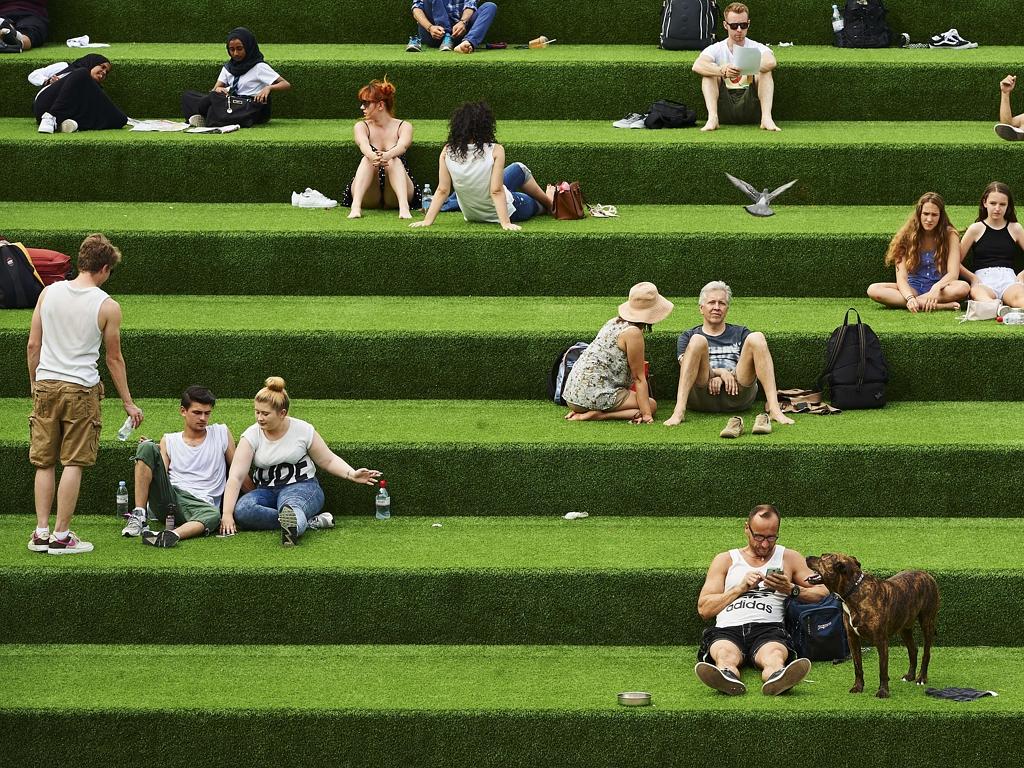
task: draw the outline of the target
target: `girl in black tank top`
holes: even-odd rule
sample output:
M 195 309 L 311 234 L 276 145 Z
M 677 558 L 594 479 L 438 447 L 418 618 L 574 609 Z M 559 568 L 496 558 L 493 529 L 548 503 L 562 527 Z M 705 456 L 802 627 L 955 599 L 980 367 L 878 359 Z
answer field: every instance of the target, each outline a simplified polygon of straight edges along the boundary
M 1024 271 L 1019 275 L 1014 273 L 1014 257 L 1024 245 L 1024 227 L 1017 221 L 1012 194 L 1008 186 L 1000 182 L 992 182 L 986 188 L 982 196 L 977 219 L 965 232 L 960 244 L 962 254 L 973 252 L 972 266 L 974 273 L 961 265 L 961 275 L 971 283 L 971 298 L 977 300 L 1000 300 L 1003 304 L 1016 307 L 1024 307 Z
M 981 221 L 984 228 L 983 233 L 973 245 L 973 266 L 975 271 L 995 267 L 1014 268 L 1014 258 L 1019 248 L 1009 231 L 1009 221 L 1000 229 L 991 226 L 985 221 Z

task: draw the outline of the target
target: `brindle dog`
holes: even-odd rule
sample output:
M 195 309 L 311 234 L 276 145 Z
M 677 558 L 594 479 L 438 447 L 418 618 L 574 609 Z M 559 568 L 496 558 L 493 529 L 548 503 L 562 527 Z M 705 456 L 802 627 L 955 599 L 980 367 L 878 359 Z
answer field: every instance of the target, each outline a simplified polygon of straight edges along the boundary
M 856 558 L 842 554 L 824 554 L 819 557 L 806 557 L 807 565 L 814 573 L 806 579 L 810 584 L 823 584 L 842 598 L 845 604 L 844 618 L 855 669 L 855 684 L 850 693 L 861 693 L 865 687 L 860 644 L 862 640 L 874 644 L 878 652 L 880 684 L 876 697 L 889 698 L 888 654 L 890 637 L 899 631 L 908 650 L 910 669 L 902 679 L 922 685 L 927 683 L 927 674 L 940 599 L 937 583 L 929 573 L 919 570 L 903 571 L 884 581 L 865 574 Z M 917 664 L 917 648 L 913 635 L 914 621 L 919 621 L 923 632 L 924 644 L 920 674 L 915 677 Z

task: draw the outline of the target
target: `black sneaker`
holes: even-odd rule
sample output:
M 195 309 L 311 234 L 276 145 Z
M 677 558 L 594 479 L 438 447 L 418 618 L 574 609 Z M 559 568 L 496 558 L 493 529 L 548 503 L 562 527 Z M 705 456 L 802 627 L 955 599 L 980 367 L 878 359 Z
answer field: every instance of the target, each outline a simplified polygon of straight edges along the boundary
M 284 505 L 279 512 L 279 523 L 281 530 L 281 541 L 283 546 L 287 547 L 296 546 L 298 542 L 297 517 L 293 509 L 290 506 Z
M 712 664 L 704 662 L 698 662 L 693 670 L 700 681 L 706 685 L 727 695 L 738 695 L 746 693 L 746 686 L 738 676 L 729 669 L 722 669 Z
M 930 47 L 934 49 L 942 49 L 961 50 L 977 48 L 978 44 L 975 42 L 967 41 L 959 35 L 957 29 L 953 28 L 944 33 L 932 36 L 930 43 Z
M 774 673 L 762 686 L 762 692 L 766 695 L 778 695 L 792 688 L 804 679 L 811 669 L 811 662 L 805 658 L 800 658 Z
M 15 27 L 12 20 L 0 17 L 0 41 L 8 45 L 17 45 L 20 51 L 21 43 Z
M 141 537 L 144 544 L 160 548 L 168 548 L 176 546 L 179 540 L 179 536 L 173 531 L 165 530 L 161 530 L 155 532 L 147 529 L 142 532 Z
M 19 54 L 23 52 L 22 44 L 20 40 L 13 44 L 4 43 L 0 42 L 0 54 L 9 53 Z

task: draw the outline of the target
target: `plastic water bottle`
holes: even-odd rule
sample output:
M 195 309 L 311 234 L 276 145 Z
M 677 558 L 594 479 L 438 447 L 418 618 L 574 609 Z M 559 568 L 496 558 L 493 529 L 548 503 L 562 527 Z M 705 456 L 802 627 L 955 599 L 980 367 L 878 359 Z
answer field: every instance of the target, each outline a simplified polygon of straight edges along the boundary
M 1018 310 L 1014 310 L 1003 315 L 998 319 L 1005 325 L 1024 325 L 1024 311 Z
M 429 210 L 433 197 L 433 193 L 431 185 L 429 183 L 424 185 L 422 193 L 422 209 L 425 213 Z
M 377 494 L 375 498 L 376 518 L 379 520 L 388 520 L 391 516 L 391 504 L 390 495 L 387 489 L 387 480 L 382 480 Z
M 844 20 L 836 4 L 832 4 L 832 27 L 834 34 L 836 46 L 841 46 L 842 40 L 842 36 L 845 26 Z
M 129 495 L 125 480 L 120 480 L 116 492 L 116 515 L 120 518 L 126 518 L 130 515 L 129 500 Z
M 117 440 L 124 442 L 127 440 L 134 428 L 132 417 L 128 416 L 120 428 L 117 433 Z

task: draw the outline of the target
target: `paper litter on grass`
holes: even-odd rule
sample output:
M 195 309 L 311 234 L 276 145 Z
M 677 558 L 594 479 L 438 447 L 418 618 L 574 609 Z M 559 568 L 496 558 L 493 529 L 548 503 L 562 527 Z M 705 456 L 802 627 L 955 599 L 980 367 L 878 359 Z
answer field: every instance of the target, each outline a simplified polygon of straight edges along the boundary
M 110 47 L 110 44 L 104 43 L 91 43 L 89 35 L 83 35 L 81 36 L 67 39 L 66 43 L 67 47 L 74 48 L 99 48 Z
M 191 133 L 214 134 L 225 134 L 240 130 L 241 125 L 237 124 L 228 125 L 219 127 L 196 127 L 188 128 L 185 132 Z
M 138 120 L 129 118 L 129 124 L 132 126 L 131 131 L 140 132 L 178 132 L 186 130 L 190 125 L 185 122 L 180 122 L 168 120 L 155 119 L 145 120 Z

